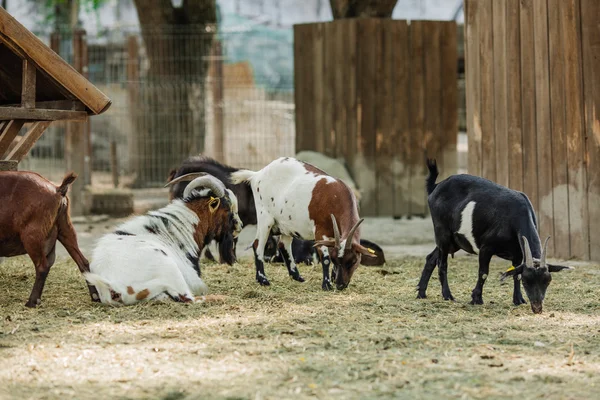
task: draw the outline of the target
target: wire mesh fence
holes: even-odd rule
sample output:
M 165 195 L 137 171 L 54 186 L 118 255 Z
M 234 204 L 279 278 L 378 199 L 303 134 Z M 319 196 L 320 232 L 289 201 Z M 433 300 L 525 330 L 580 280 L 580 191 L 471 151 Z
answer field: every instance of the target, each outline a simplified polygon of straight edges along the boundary
M 278 156 L 295 154 L 293 75 L 293 38 L 291 30 L 268 31 L 260 28 L 238 31 L 216 32 L 210 27 L 177 27 L 161 26 L 141 31 L 125 28 L 113 29 L 97 36 L 87 36 L 82 73 L 111 99 L 113 104 L 107 112 L 90 118 L 89 133 L 83 127 L 81 134 L 87 135 L 86 161 L 93 186 L 112 186 L 116 172 L 123 186 L 149 187 L 163 185 L 170 169 L 175 167 L 188 156 L 203 153 L 231 165 L 249 168 L 260 168 Z M 33 170 L 58 181 L 64 174 L 66 167 L 64 147 L 67 123 L 54 123 L 42 137 L 19 168 Z M 47 35 L 46 40 L 68 62 L 74 61 L 73 36 L 67 31 Z

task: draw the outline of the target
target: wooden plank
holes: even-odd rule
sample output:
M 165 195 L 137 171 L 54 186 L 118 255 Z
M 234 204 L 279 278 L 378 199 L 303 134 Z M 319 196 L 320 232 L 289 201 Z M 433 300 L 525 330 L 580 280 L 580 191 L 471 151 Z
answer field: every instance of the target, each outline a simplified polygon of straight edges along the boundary
M 26 121 L 22 120 L 13 120 L 11 121 L 7 121 L 2 131 L 0 131 L 0 158 L 2 158 L 9 148 L 14 139 L 18 134 L 21 128 L 22 128 Z
M 440 68 L 442 92 L 441 93 L 442 105 L 440 143 L 443 166 L 441 169 L 441 178 L 445 178 L 453 174 L 457 174 L 458 160 L 457 148 L 458 132 L 458 92 L 457 73 L 458 51 L 458 26 L 453 22 L 442 23 L 442 31 L 440 40 L 441 60 L 441 70 Z
M 74 111 L 85 111 L 85 105 L 77 100 L 54 100 L 52 101 L 45 101 L 35 102 L 35 106 L 32 108 L 45 109 L 61 110 Z M 12 104 L 6 104 L 0 105 L 0 107 L 14 107 L 18 108 L 22 107 L 21 103 L 16 103 Z
M 565 123 L 565 103 L 566 89 L 564 84 L 565 70 L 564 47 L 562 39 L 563 19 L 561 15 L 561 5 L 564 0 L 548 0 L 549 57 L 550 63 L 550 93 L 551 115 L 552 149 L 553 209 L 554 235 L 553 240 L 555 248 L 554 257 L 568 258 L 570 254 L 569 225 L 569 208 L 567 166 Z
M 362 190 L 361 215 L 368 216 L 377 215 L 377 191 L 375 161 L 376 103 L 376 94 L 379 89 L 377 85 L 377 59 L 380 53 L 379 48 L 380 27 L 378 19 L 359 19 L 357 23 L 357 68 L 356 72 L 357 80 L 357 149 L 353 167 L 355 178 Z
M 565 52 L 565 85 L 567 89 L 565 95 L 565 131 L 567 142 L 567 156 L 569 195 L 569 221 L 570 243 L 570 257 L 585 259 L 589 257 L 589 242 L 587 193 L 587 180 L 584 156 L 585 152 L 585 143 L 583 119 L 583 97 L 581 47 L 581 19 L 579 5 L 579 0 L 566 0 L 561 2 L 563 23 L 562 35 Z
M 480 4 L 479 27 L 479 41 L 481 104 L 480 118 L 481 132 L 481 160 L 482 176 L 493 181 L 496 181 L 496 163 L 494 121 L 494 97 L 493 66 L 495 61 L 493 51 L 493 19 L 492 0 L 482 0 Z
M 535 113 L 536 108 L 535 89 L 534 38 L 533 0 L 522 0 L 520 11 L 520 33 L 521 49 L 520 53 L 521 61 L 521 108 L 522 126 L 523 164 L 523 189 L 529 198 L 535 210 L 538 210 L 537 155 L 537 141 Z
M 507 92 L 508 104 L 507 108 L 508 124 L 508 134 L 510 147 L 509 172 L 509 187 L 515 190 L 523 191 L 523 170 L 522 137 L 521 102 L 521 74 L 520 51 L 520 15 L 519 2 L 511 1 L 507 1 L 507 28 L 506 50 L 507 52 Z
M 334 133 L 335 107 L 336 101 L 334 88 L 335 76 L 338 72 L 337 64 L 339 65 L 335 57 L 335 46 L 334 27 L 335 21 L 323 24 L 323 61 L 321 66 L 323 79 L 322 93 L 323 109 L 322 121 L 323 141 L 323 153 L 330 157 L 335 157 L 335 140 Z
M 585 125 L 587 144 L 587 153 L 585 157 L 587 164 L 587 173 L 589 216 L 588 230 L 589 234 L 589 260 L 600 261 L 600 219 L 600 161 L 600 71 L 597 67 L 600 60 L 600 26 L 598 22 L 600 18 L 600 2 L 593 0 L 581 0 L 582 36 L 582 48 L 585 100 Z
M 312 71 L 313 99 L 314 130 L 314 146 L 312 150 L 323 153 L 324 151 L 324 140 L 325 134 L 324 129 L 324 114 L 323 112 L 324 100 L 323 96 L 324 92 L 324 85 L 323 66 L 324 62 L 323 55 L 323 23 L 312 25 L 313 32 L 312 41 Z
M 47 120 L 51 121 L 56 120 L 85 120 L 88 114 L 84 111 L 74 111 L 46 109 L 31 109 L 16 107 L 0 107 L 0 120 L 11 120 L 15 119 L 36 120 Z
M 346 135 L 343 147 L 343 153 L 347 164 L 356 182 L 356 172 L 354 168 L 354 164 L 357 147 L 357 137 L 359 117 L 357 107 L 357 59 L 357 19 L 351 19 L 344 22 L 344 37 L 346 37 L 344 51 L 344 62 L 347 66 L 345 83 L 344 88 L 344 106 L 347 115 L 346 124 Z M 358 189 L 362 191 L 363 188 L 357 183 Z
M 393 73 L 394 115 L 395 141 L 392 147 L 394 151 L 393 167 L 394 179 L 394 217 L 406 216 L 410 214 L 409 198 L 410 194 L 410 175 L 408 159 L 410 152 L 410 126 L 409 111 L 411 95 L 410 86 L 410 31 L 407 21 L 397 21 L 392 27 L 394 39 L 393 65 L 395 66 Z
M 335 113 L 333 129 L 334 130 L 335 144 L 334 155 L 339 158 L 344 156 L 344 144 L 347 134 L 346 130 L 347 126 L 346 122 L 348 117 L 344 97 L 344 87 L 345 83 L 348 79 L 348 70 L 345 61 L 345 41 L 347 40 L 344 34 L 345 25 L 349 21 L 339 20 L 334 22 L 334 38 L 335 44 L 333 49 L 336 65 L 341 65 L 345 68 L 339 68 L 334 75 L 334 93 L 335 101 L 334 105 Z
M 430 158 L 437 158 L 441 167 L 444 165 L 442 157 L 440 153 L 439 138 L 439 133 L 441 129 L 442 102 L 441 95 L 441 52 L 440 47 L 441 31 L 440 22 L 436 21 L 424 21 L 422 34 L 423 42 L 424 90 L 424 104 L 426 104 L 423 126 L 422 148 L 426 156 Z M 415 159 L 415 166 L 423 166 L 424 163 L 421 155 L 421 160 Z M 423 167 L 420 172 L 425 173 L 425 169 Z M 423 188 L 419 191 L 423 194 Z
M 468 154 L 468 172 L 473 175 L 482 175 L 482 142 L 481 144 L 482 136 L 480 121 L 481 114 L 480 105 L 480 98 L 481 93 L 480 89 L 479 34 L 479 12 L 480 2 L 476 0 L 465 0 L 465 73 L 467 116 Z
M 394 40 L 394 26 L 401 22 L 383 18 L 380 22 L 381 50 L 378 60 L 378 91 L 376 96 L 377 124 L 375 142 L 375 161 L 377 178 L 378 216 L 394 216 L 394 197 L 395 193 L 393 168 L 394 146 L 397 140 L 394 125 L 394 96 L 392 83 L 394 79 L 394 71 L 397 67 L 394 63 L 394 55 L 396 44 Z
M 15 160 L 19 162 L 23 159 L 35 144 L 49 125 L 50 125 L 51 121 L 35 121 L 31 126 L 19 142 L 12 150 L 7 156 L 7 160 Z
M 409 29 L 411 32 L 410 36 L 411 46 L 410 52 L 411 68 L 410 74 L 411 98 L 409 106 L 410 130 L 410 152 L 407 158 L 409 166 L 410 176 L 410 187 L 409 191 L 410 195 L 410 215 L 424 215 L 425 211 L 423 174 L 424 168 L 423 157 L 424 151 L 423 142 L 425 118 L 425 88 L 424 41 L 423 37 L 425 21 L 412 21 Z
M 552 173 L 552 145 L 551 128 L 549 66 L 548 59 L 549 55 L 548 40 L 548 10 L 546 1 L 533 1 L 534 44 L 535 83 L 536 111 L 537 152 L 538 206 L 537 210 L 538 218 L 538 230 L 542 238 L 554 235 L 553 220 Z M 554 254 L 554 241 L 550 240 L 548 250 L 550 254 Z
M 496 172 L 495 181 L 504 186 L 509 186 L 509 162 L 510 148 L 507 123 L 507 74 L 506 55 L 507 27 L 506 20 L 507 0 L 496 0 L 493 4 L 493 48 L 494 58 L 493 69 L 494 91 L 494 119 Z
M 36 101 L 36 69 L 33 63 L 26 59 L 23 60 L 22 75 L 22 85 L 21 106 L 25 108 L 35 108 Z
M 11 47 L 23 53 L 36 64 L 39 68 L 45 72 L 58 82 L 79 99 L 95 114 L 99 114 L 107 110 L 111 104 L 111 100 L 61 58 L 32 33 L 28 30 L 15 19 L 5 10 L 0 7 L 0 31 L 6 43 Z

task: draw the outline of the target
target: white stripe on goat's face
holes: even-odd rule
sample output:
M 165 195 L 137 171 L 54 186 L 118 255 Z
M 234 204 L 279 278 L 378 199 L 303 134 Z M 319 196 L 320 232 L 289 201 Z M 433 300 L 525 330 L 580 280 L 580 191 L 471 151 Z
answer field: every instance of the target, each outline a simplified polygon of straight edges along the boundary
M 461 222 L 460 227 L 457 233 L 462 234 L 470 244 L 475 254 L 479 254 L 478 253 L 479 248 L 477 247 L 473 233 L 473 216 L 476 203 L 475 201 L 470 201 L 465 207 L 461 213 Z

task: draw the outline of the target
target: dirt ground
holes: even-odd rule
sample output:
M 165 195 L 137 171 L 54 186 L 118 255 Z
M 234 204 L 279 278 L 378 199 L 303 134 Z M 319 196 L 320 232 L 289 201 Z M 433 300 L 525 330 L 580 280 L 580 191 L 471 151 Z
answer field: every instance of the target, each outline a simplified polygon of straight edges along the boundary
M 588 263 L 571 263 L 576 269 L 555 274 L 541 315 L 534 315 L 528 306 L 512 307 L 512 284 L 501 285 L 497 279 L 489 279 L 484 291 L 485 306 L 468 305 L 477 274 L 476 257 L 462 256 L 450 261 L 449 282 L 457 302 L 442 301 L 438 279 L 432 278 L 427 299 L 417 301 L 415 288 L 421 272 L 423 257 L 432 247 L 431 223 L 427 220 L 369 219 L 365 222 L 362 236 L 383 245 L 389 263 L 383 267 L 359 267 L 349 288 L 342 292 L 322 292 L 320 267 L 301 266 L 306 283 L 291 281 L 283 265 L 267 265 L 266 272 L 273 286 L 257 286 L 249 254 L 234 266 L 211 264 L 203 265 L 203 276 L 212 293 L 223 297 L 204 304 L 146 303 L 130 307 L 113 308 L 91 303 L 83 280 L 73 262 L 63 256 L 51 270 L 40 307 L 31 311 L 23 306 L 32 288 L 34 276 L 32 264 L 26 256 L 5 260 L 0 266 L 0 399 L 116 398 L 191 399 L 359 398 L 518 398 L 584 399 L 597 397 L 600 387 L 600 266 Z M 88 256 L 95 239 L 119 221 L 101 219 L 94 222 L 82 220 L 76 224 L 83 252 Z M 494 261 L 490 275 L 495 277 L 509 266 L 506 262 Z M 251 240 L 253 232 L 247 231 L 241 243 Z

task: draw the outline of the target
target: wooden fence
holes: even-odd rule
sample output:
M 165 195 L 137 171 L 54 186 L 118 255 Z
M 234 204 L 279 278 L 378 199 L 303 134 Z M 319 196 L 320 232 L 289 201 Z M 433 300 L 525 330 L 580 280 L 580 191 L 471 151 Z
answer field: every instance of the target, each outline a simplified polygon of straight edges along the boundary
M 555 257 L 600 260 L 600 127 L 600 121 L 597 110 L 600 104 L 600 2 L 593 0 L 465 0 L 466 48 L 467 124 L 469 140 L 469 173 L 482 176 L 527 194 L 538 214 L 539 230 L 542 237 L 551 235 L 550 252 Z
M 295 25 L 294 30 L 296 128 L 296 151 L 309 150 L 321 152 L 332 157 L 343 157 L 362 193 L 361 215 L 422 215 L 426 213 L 424 184 L 425 172 L 424 160 L 426 155 L 436 157 L 445 174 L 456 172 L 457 112 L 457 29 L 455 22 L 423 21 L 407 21 L 384 19 L 349 19 L 323 23 Z

